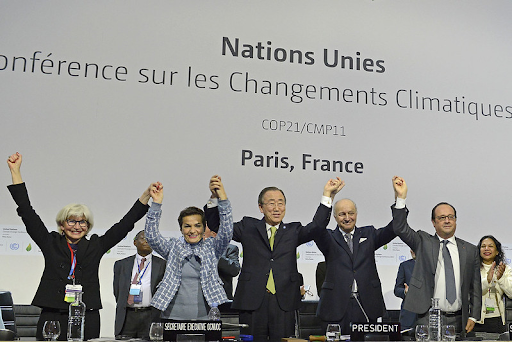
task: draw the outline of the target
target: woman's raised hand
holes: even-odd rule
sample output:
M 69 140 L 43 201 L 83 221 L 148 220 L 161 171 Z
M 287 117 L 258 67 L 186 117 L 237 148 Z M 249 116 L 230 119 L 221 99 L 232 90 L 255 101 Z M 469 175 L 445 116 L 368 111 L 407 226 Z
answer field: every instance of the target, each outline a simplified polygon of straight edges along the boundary
M 153 202 L 158 203 L 162 203 L 163 199 L 163 187 L 162 183 L 158 182 L 154 182 L 156 183 L 152 183 L 150 189 L 150 195 L 153 200 Z
M 11 172 L 12 179 L 12 183 L 15 184 L 19 184 L 23 182 L 21 176 L 20 169 L 22 161 L 22 155 L 17 152 L 8 157 L 7 162 L 9 168 Z

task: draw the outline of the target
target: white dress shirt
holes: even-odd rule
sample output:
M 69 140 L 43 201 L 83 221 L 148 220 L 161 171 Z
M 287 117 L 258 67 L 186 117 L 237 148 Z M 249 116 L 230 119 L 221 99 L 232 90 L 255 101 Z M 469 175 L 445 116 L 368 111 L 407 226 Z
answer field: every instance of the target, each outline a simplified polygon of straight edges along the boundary
M 132 307 L 149 307 L 152 298 L 151 289 L 151 280 L 152 258 L 152 254 L 148 254 L 143 258 L 146 258 L 144 266 L 140 271 L 139 279 L 141 283 L 142 301 L 141 303 L 134 303 Z M 138 273 L 139 266 L 142 261 L 143 256 L 136 254 L 132 271 L 131 278 L 129 279 L 133 280 L 134 276 Z
M 459 255 L 456 241 L 454 235 L 448 239 L 447 247 L 451 257 L 452 261 L 455 280 L 456 292 L 456 299 L 453 304 L 450 304 L 446 298 L 446 284 L 444 262 L 442 251 L 443 248 L 442 243 L 443 239 L 436 235 L 439 238 L 440 246 L 437 263 L 435 277 L 434 298 L 439 298 L 439 306 L 442 311 L 453 312 L 460 310 L 462 308 L 461 287 L 460 266 Z

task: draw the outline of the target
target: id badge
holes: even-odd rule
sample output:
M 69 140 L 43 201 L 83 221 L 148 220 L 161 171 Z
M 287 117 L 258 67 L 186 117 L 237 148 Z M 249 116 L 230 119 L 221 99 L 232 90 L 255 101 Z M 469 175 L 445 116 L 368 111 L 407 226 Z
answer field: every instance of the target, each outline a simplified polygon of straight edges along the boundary
M 486 298 L 485 301 L 486 314 L 494 313 L 495 309 L 493 300 L 490 298 Z
M 142 285 L 140 284 L 131 284 L 130 290 L 129 294 L 135 296 L 139 296 L 141 292 L 141 289 Z
M 134 302 L 135 304 L 139 304 L 142 303 L 143 292 L 141 291 L 140 290 L 138 295 L 134 295 Z
M 82 292 L 82 285 L 77 285 L 67 284 L 65 288 L 65 296 L 64 301 L 68 303 L 71 303 L 75 301 L 75 294 L 78 292 Z

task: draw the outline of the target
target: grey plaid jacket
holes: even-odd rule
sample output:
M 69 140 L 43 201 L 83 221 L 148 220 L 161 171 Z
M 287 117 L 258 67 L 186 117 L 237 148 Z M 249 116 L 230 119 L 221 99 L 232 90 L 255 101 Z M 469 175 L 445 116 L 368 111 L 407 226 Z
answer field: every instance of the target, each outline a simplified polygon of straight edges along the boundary
M 219 259 L 225 251 L 232 238 L 233 228 L 232 210 L 229 200 L 219 201 L 220 228 L 216 237 L 202 240 L 198 243 L 193 245 L 186 242 L 183 237 L 166 239 L 161 235 L 158 228 L 161 215 L 161 204 L 153 203 L 147 215 L 145 230 L 145 237 L 152 248 L 166 260 L 167 264 L 164 276 L 150 304 L 163 312 L 169 305 L 181 285 L 182 267 L 184 259 L 194 254 L 201 260 L 200 277 L 203 294 L 209 306 L 214 303 L 221 304 L 228 301 L 218 274 L 217 264 Z

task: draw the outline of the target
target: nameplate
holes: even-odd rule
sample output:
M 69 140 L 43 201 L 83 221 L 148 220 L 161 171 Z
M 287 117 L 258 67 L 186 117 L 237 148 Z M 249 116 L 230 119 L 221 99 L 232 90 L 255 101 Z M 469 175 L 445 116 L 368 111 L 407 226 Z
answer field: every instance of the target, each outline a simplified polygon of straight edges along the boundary
M 189 341 L 191 340 L 196 341 L 222 341 L 222 321 L 194 320 L 180 320 L 162 319 L 164 329 L 163 334 L 163 341 Z
M 352 323 L 351 327 L 350 338 L 351 341 L 401 341 L 401 328 L 399 322 L 381 323 Z

